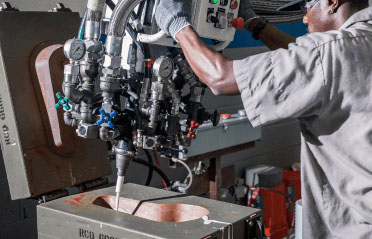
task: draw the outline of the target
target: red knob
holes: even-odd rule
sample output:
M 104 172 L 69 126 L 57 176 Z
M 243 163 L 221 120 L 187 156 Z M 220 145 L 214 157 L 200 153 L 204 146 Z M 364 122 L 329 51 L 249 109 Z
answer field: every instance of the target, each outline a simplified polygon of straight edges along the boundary
M 238 30 L 242 30 L 244 27 L 245 22 L 243 18 L 239 17 L 241 18 L 237 18 L 233 19 L 231 23 L 233 28 L 234 28 Z
M 238 7 L 238 1 L 236 0 L 231 0 L 231 4 L 230 5 L 231 9 L 237 9 Z

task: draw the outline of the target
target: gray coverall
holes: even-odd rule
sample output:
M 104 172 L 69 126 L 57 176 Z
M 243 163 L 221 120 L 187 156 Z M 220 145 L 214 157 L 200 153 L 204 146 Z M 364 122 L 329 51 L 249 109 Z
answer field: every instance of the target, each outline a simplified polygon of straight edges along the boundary
M 324 33 L 311 33 L 297 39 L 296 43 L 290 44 L 288 50 L 282 49 L 265 53 L 234 62 L 234 72 L 246 111 L 252 124 L 258 126 L 287 118 L 298 118 L 301 124 L 302 138 L 302 185 L 303 207 L 303 239 L 318 239 L 336 238 L 349 239 L 372 238 L 372 6 L 355 14 L 338 30 Z

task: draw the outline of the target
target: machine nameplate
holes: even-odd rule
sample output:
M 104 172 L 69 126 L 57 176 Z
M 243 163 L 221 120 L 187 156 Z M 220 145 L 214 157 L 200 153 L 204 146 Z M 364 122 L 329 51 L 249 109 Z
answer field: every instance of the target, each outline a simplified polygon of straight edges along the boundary
M 2 130 L 4 138 L 4 141 L 5 145 L 10 145 L 11 143 L 10 139 L 9 128 L 6 124 L 2 124 Z M 4 106 L 3 105 L 2 97 L 0 94 L 0 119 L 3 121 L 5 121 L 6 118 Z
M 11 144 L 10 139 L 9 128 L 5 125 L 3 125 L 2 128 L 4 139 L 5 145 L 9 145 Z
M 79 229 L 79 238 L 98 239 L 119 239 L 115 237 L 113 237 L 111 236 L 106 234 L 94 232 L 92 231 L 80 228 Z M 98 235 L 97 237 L 95 236 Z

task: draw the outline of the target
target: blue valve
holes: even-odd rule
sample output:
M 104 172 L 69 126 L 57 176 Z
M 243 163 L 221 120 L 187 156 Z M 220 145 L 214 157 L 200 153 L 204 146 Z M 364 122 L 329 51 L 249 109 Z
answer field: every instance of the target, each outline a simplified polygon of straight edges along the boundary
M 56 96 L 58 100 L 58 102 L 55 106 L 56 110 L 57 109 L 63 106 L 66 110 L 70 110 L 71 109 L 68 103 L 68 99 L 65 97 L 64 97 L 59 93 L 57 93 Z
M 104 123 L 107 123 L 110 128 L 114 128 L 114 125 L 112 121 L 113 117 L 117 116 L 117 112 L 113 110 L 111 114 L 106 113 L 102 108 L 99 110 L 101 114 L 101 116 L 100 120 L 97 121 L 97 125 L 100 125 Z

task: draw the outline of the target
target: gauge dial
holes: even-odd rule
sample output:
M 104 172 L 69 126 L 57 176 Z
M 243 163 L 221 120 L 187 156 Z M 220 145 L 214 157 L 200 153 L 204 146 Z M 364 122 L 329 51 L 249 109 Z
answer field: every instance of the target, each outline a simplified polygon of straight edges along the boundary
M 172 60 L 169 58 L 164 57 L 160 57 L 155 61 L 153 69 L 154 71 L 155 76 L 165 79 L 166 79 L 172 76 L 174 68 L 174 64 Z
M 86 47 L 84 41 L 79 39 L 72 39 L 68 41 L 67 41 L 64 47 L 64 52 L 67 58 L 71 59 L 76 61 L 82 59 L 84 56 L 86 51 Z

